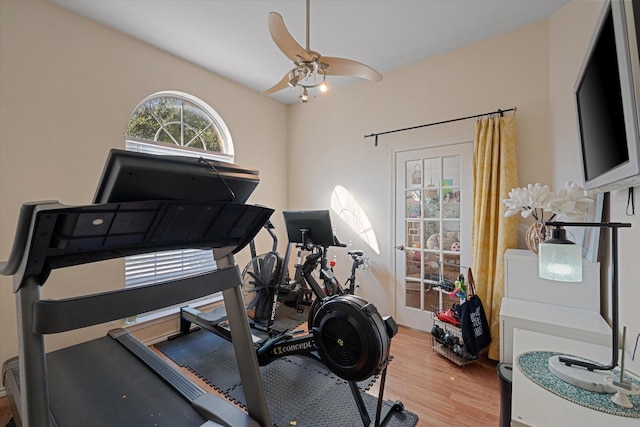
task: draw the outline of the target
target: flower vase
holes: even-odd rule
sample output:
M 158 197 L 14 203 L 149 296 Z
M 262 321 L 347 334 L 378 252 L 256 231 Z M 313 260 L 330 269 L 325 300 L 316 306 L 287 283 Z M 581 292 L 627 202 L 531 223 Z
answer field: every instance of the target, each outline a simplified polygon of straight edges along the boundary
M 540 221 L 535 221 L 529 228 L 525 236 L 525 241 L 529 249 L 536 254 L 538 253 L 538 248 L 539 244 L 545 241 L 549 235 L 549 227 Z

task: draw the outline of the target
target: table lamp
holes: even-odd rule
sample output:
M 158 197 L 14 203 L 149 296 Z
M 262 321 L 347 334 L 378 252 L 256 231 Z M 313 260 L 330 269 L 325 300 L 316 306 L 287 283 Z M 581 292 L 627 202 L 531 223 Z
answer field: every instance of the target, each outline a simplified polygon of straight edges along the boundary
M 539 277 L 543 279 L 566 282 L 582 282 L 582 251 L 580 247 L 566 238 L 566 229 L 559 227 L 551 229 L 550 238 L 539 244 L 538 250 L 539 258 Z
M 540 244 L 539 251 L 539 276 L 544 279 L 568 282 L 582 282 L 582 261 L 581 248 L 566 238 L 565 230 L 561 227 L 568 226 L 607 228 L 611 229 L 611 272 L 612 336 L 612 360 L 607 366 L 580 359 L 567 356 L 555 356 L 549 360 L 549 368 L 555 375 L 565 381 L 578 387 L 600 392 L 607 391 L 603 373 L 594 375 L 594 371 L 610 371 L 618 365 L 618 332 L 619 328 L 618 297 L 618 229 L 631 227 L 631 223 L 603 222 L 595 223 L 579 222 L 546 222 L 545 225 L 556 227 L 552 231 L 551 238 Z M 579 367 L 584 369 L 576 369 L 571 367 Z M 605 373 L 611 376 L 611 371 Z

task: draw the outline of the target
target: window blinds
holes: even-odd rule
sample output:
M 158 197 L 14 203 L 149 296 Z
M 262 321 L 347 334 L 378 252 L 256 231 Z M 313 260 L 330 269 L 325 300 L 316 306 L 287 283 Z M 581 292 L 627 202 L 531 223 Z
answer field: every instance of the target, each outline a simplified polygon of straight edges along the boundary
M 125 286 L 130 287 L 158 283 L 198 274 L 207 271 L 215 270 L 217 267 L 211 250 L 185 249 L 143 254 L 125 257 Z M 200 152 L 194 152 L 177 148 L 168 147 L 132 140 L 126 140 L 126 150 L 159 155 L 181 155 L 205 158 L 229 162 L 229 157 Z

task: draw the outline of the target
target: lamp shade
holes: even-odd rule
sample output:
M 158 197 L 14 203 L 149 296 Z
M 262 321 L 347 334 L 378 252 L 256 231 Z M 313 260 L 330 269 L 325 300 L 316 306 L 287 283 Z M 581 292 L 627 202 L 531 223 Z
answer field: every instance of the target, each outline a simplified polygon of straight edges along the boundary
M 556 228 L 551 231 L 551 238 L 541 243 L 538 248 L 539 264 L 539 277 L 544 279 L 565 282 L 582 282 L 582 252 L 581 247 L 566 239 L 566 233 L 564 229 L 560 228 Z

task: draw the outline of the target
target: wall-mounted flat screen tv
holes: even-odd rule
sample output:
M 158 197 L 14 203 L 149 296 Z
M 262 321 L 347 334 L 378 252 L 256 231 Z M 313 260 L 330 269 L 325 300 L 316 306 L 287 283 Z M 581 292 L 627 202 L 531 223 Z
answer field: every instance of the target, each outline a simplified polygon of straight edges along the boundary
M 582 173 L 584 188 L 591 193 L 616 190 L 640 184 L 640 134 L 639 130 L 640 60 L 637 28 L 640 28 L 640 0 L 608 0 L 604 4 L 574 88 L 575 100 L 577 111 Z

